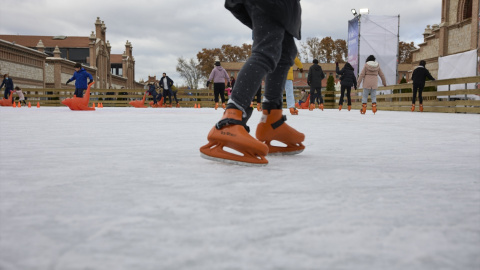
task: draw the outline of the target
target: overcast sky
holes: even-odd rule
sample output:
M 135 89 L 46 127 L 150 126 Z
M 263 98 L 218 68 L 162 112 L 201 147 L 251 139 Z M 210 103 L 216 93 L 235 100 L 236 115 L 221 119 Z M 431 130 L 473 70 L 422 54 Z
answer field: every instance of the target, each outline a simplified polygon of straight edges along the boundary
M 76 1 L 54 0 L 1 0 L 0 34 L 88 36 L 94 29 L 94 23 L 97 17 L 104 21 L 107 28 L 107 38 L 112 46 L 112 54 L 123 54 L 125 44 L 128 39 L 132 44 L 134 57 L 136 61 L 136 80 L 147 79 L 148 75 L 160 77 L 164 71 L 178 84 L 184 84 L 176 71 L 177 57 L 196 58 L 196 54 L 204 48 L 217 48 L 225 44 L 239 45 L 252 42 L 250 29 L 235 19 L 232 14 L 223 7 L 224 0 L 138 0 L 132 1 L 114 0 L 88 0 Z M 441 19 L 441 0 L 405 0 L 401 1 L 367 0 L 301 0 L 302 10 L 302 38 L 315 37 L 322 38 L 329 35 L 334 39 L 347 39 L 347 21 L 353 18 L 350 9 L 370 8 L 370 15 L 400 15 L 400 40 L 417 44 L 423 41 L 423 33 L 426 25 L 439 24 Z

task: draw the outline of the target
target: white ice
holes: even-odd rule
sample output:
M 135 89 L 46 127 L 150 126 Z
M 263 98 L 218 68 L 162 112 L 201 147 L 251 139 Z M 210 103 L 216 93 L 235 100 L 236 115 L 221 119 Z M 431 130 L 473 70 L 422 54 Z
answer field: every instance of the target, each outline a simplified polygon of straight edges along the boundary
M 248 167 L 214 162 L 200 158 L 199 147 L 207 143 L 207 133 L 220 118 L 223 110 L 183 108 L 160 109 L 106 108 L 88 112 L 70 111 L 67 107 L 15 108 L 1 107 L 0 116 L 0 269 L 59 269 L 136 269 L 141 270 L 174 269 L 329 269 L 381 270 L 428 269 L 480 269 L 480 115 L 379 111 L 376 115 L 344 110 L 301 110 L 299 116 L 288 116 L 287 123 L 306 134 L 305 151 L 297 156 L 271 156 L 267 167 Z M 255 111 L 249 123 L 253 135 L 261 114 Z

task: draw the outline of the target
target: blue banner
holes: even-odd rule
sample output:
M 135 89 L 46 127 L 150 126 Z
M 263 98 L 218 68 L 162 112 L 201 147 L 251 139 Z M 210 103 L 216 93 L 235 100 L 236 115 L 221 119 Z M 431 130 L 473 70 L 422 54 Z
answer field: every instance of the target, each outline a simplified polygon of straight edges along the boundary
M 349 21 L 348 24 L 348 39 L 347 43 L 348 49 L 348 57 L 347 61 L 354 67 L 354 72 L 355 76 L 358 76 L 358 68 L 359 68 L 358 64 L 359 58 L 358 60 L 359 54 L 358 48 L 359 46 L 359 22 L 358 17 L 355 17 L 355 18 Z

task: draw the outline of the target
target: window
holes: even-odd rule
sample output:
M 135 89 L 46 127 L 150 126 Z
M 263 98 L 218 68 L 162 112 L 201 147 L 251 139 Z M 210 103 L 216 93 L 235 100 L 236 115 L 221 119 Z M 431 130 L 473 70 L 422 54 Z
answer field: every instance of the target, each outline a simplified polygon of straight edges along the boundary
M 472 0 L 464 0 L 463 5 L 460 10 L 461 10 L 462 14 L 460 14 L 461 16 L 461 21 L 464 20 L 471 18 L 472 18 L 472 10 L 473 4 Z
M 297 73 L 298 75 L 297 76 L 298 78 L 302 78 L 302 73 L 298 72 Z

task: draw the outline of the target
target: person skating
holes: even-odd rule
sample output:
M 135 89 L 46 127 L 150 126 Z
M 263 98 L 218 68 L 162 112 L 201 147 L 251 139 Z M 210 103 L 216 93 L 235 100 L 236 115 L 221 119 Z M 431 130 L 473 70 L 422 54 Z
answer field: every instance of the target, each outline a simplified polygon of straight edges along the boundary
M 12 79 L 10 78 L 8 73 L 6 74 L 4 74 L 3 78 L 2 83 L 0 86 L 0 90 L 5 84 L 4 99 L 8 100 L 10 95 L 12 95 L 12 102 L 14 102 L 13 94 L 14 88 L 14 84 Z
M 309 110 L 313 110 L 315 107 L 315 100 L 318 99 L 319 109 L 323 110 L 323 98 L 321 92 L 322 85 L 322 81 L 325 77 L 325 75 L 320 65 L 318 65 L 318 60 L 314 58 L 313 63 L 313 64 L 309 69 L 307 81 L 307 83 L 310 87 L 310 103 Z
M 238 74 L 231 98 L 222 118 L 211 130 L 207 137 L 209 143 L 200 148 L 203 157 L 214 160 L 252 165 L 266 165 L 269 161 L 264 157 L 268 154 L 298 154 L 304 150 L 303 143 L 305 136 L 285 123 L 286 117 L 282 115 L 283 93 L 289 68 L 293 65 L 297 50 L 293 37 L 300 39 L 301 11 L 299 0 L 258 1 L 252 0 L 225 0 L 225 7 L 232 12 L 234 16 L 253 30 L 253 39 L 252 54 Z M 247 124 L 253 110 L 250 106 L 251 101 L 265 76 L 265 87 L 262 116 L 256 130 L 256 139 L 249 135 Z M 284 143 L 287 147 L 276 147 L 269 143 L 274 140 Z M 231 148 L 241 153 L 240 155 L 225 151 L 224 147 Z
M 420 112 L 423 112 L 423 98 L 422 94 L 425 84 L 426 78 L 429 78 L 431 80 L 435 80 L 428 70 L 428 69 L 425 68 L 426 62 L 423 60 L 421 60 L 418 67 L 414 69 L 412 76 L 413 83 L 413 87 L 412 108 L 411 109 L 412 113 L 415 109 L 415 105 L 417 92 L 418 91 L 419 104 L 419 108 Z
M 230 78 L 228 74 L 224 68 L 221 65 L 219 61 L 217 61 L 216 63 L 215 61 L 215 66 L 211 72 L 208 81 L 212 81 L 213 79 L 214 87 L 214 93 L 215 107 L 215 111 L 218 107 L 219 97 L 219 95 L 222 102 L 222 106 L 224 110 L 226 108 L 225 101 L 225 88 L 228 83 L 229 86 L 230 82 Z
M 160 92 L 160 94 L 156 92 L 156 88 L 155 83 L 152 82 L 148 84 L 148 90 L 146 92 L 153 96 L 153 106 L 151 107 L 158 107 L 158 101 L 161 100 L 162 96 Z
M 173 93 L 171 89 L 174 83 L 172 79 L 169 78 L 166 74 L 167 73 L 163 73 L 163 75 L 159 82 L 160 89 L 161 88 L 163 88 L 163 90 L 164 104 L 166 104 L 166 98 L 168 94 L 169 100 L 169 107 L 172 107 L 172 95 Z
M 363 84 L 362 109 L 360 110 L 361 114 L 365 114 L 367 105 L 368 97 L 369 93 L 371 95 L 372 105 L 372 110 L 375 115 L 377 110 L 376 105 L 376 91 L 378 88 L 378 76 L 380 76 L 383 85 L 386 86 L 386 80 L 383 72 L 382 71 L 378 62 L 376 62 L 376 58 L 372 55 L 367 57 L 366 62 L 358 78 L 357 85 L 359 87 L 363 80 Z
M 22 104 L 27 105 L 26 103 L 26 99 L 23 93 L 21 88 L 17 86 L 17 87 L 14 88 L 14 93 L 18 95 L 19 99 L 19 102 L 24 103 Z
M 292 115 L 298 115 L 298 111 L 295 107 L 295 102 L 293 90 L 293 81 L 294 77 L 293 72 L 293 67 L 295 66 L 291 66 L 288 73 L 285 88 L 286 95 L 287 107 Z M 302 72 L 303 74 L 303 65 L 298 57 L 295 57 L 294 62 L 301 74 Z
M 353 86 L 356 91 L 357 87 L 357 80 L 354 73 L 354 69 L 348 61 L 340 71 L 338 62 L 336 62 L 336 73 L 340 75 L 341 94 L 339 104 L 339 110 L 341 110 L 343 105 L 345 92 L 346 90 L 347 97 L 347 101 L 348 111 L 352 110 L 351 109 L 351 87 Z
M 82 98 L 83 96 L 83 92 L 88 88 L 88 84 L 89 84 L 93 82 L 93 76 L 89 73 L 82 67 L 80 63 L 76 63 L 74 66 L 75 71 L 72 77 L 68 80 L 67 80 L 66 84 L 68 84 L 72 81 L 75 81 L 75 90 L 74 95 L 78 98 Z M 87 79 L 89 79 L 88 83 L 87 85 Z

